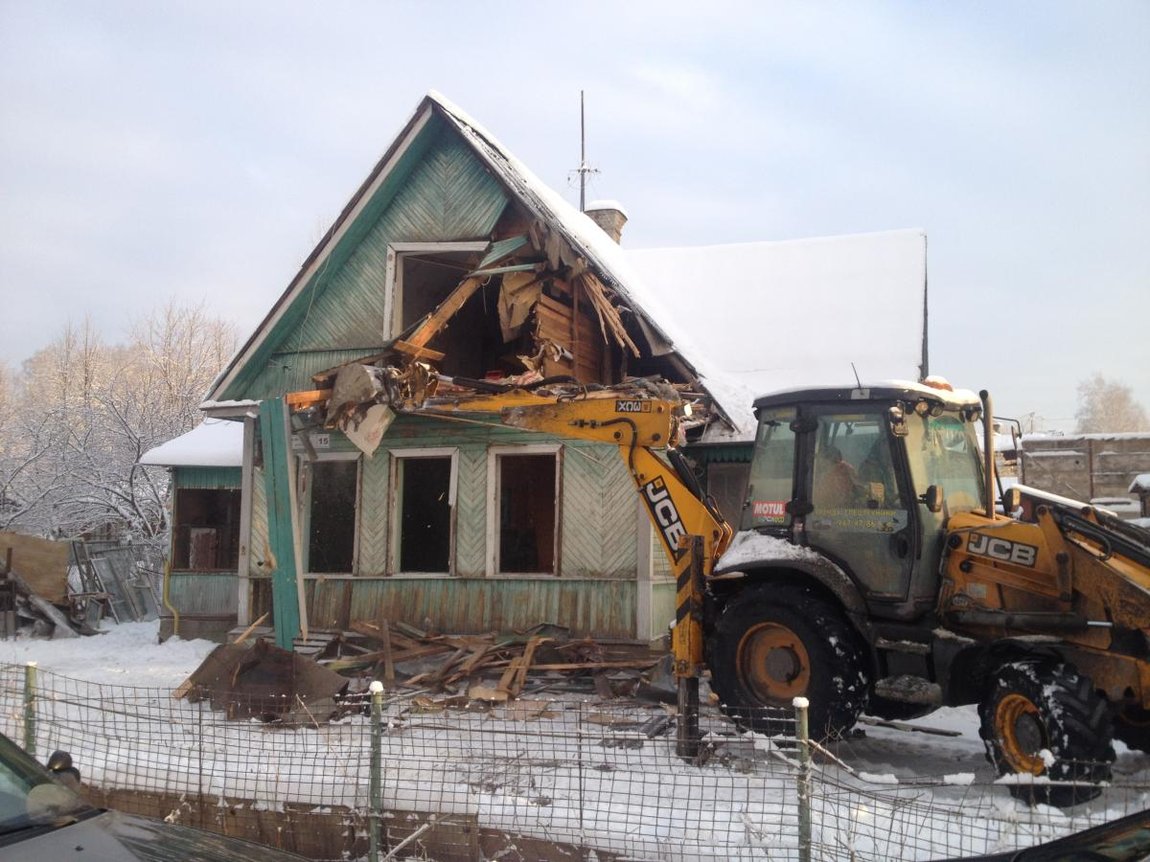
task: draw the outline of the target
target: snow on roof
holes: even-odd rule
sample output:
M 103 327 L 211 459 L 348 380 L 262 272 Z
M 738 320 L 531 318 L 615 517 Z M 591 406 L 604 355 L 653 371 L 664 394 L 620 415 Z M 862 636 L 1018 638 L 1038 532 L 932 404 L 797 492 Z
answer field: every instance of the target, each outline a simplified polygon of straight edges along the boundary
M 459 129 L 503 176 L 585 253 L 655 332 L 701 375 L 704 384 L 738 428 L 734 435 L 708 435 L 713 439 L 751 439 L 755 422 L 750 408 L 756 394 L 802 384 L 851 383 L 853 362 L 863 377 L 918 378 L 921 360 L 926 278 L 926 236 L 922 229 L 800 240 L 625 251 L 588 217 L 542 181 L 478 123 L 434 90 L 429 95 L 454 121 Z
M 640 301 L 671 329 L 677 344 L 686 341 L 674 328 L 691 326 L 691 341 L 705 350 L 713 372 L 760 395 L 770 391 L 830 384 L 851 385 L 854 381 L 853 363 L 862 379 L 918 378 L 921 361 L 926 275 L 926 239 L 923 230 L 914 229 L 838 237 L 629 251 L 626 256 L 646 286 Z
M 1150 473 L 1137 474 L 1127 492 L 1133 493 L 1150 492 Z
M 153 466 L 188 467 L 242 467 L 243 447 L 243 422 L 206 418 L 199 426 L 184 434 L 149 450 L 139 460 L 140 464 Z

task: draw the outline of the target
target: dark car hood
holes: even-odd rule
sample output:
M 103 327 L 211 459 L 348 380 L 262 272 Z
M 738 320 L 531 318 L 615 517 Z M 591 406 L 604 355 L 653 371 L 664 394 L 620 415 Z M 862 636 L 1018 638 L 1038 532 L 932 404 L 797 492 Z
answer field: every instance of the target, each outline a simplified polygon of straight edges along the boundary
M 278 850 L 178 825 L 117 812 L 107 811 L 48 832 L 31 836 L 26 840 L 2 846 L 0 853 L 5 862 L 49 862 L 54 859 L 72 862 L 299 862 L 303 857 Z

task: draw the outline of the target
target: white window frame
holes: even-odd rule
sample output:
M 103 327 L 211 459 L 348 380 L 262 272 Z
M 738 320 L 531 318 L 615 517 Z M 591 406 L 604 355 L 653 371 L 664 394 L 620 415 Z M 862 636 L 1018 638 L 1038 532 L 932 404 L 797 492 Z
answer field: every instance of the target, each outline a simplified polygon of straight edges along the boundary
M 358 451 L 329 451 L 325 450 L 316 452 L 315 457 L 310 459 L 305 455 L 297 456 L 298 497 L 300 532 L 300 543 L 301 569 L 307 576 L 311 576 L 310 565 L 310 530 L 313 477 L 311 465 L 316 462 L 357 461 L 356 476 L 355 519 L 353 541 L 352 566 L 350 573 L 317 573 L 314 577 L 337 577 L 341 574 L 357 575 L 359 571 L 360 553 L 360 521 L 362 509 L 363 479 L 363 465 L 361 455 Z
M 454 576 L 456 568 L 456 512 L 459 454 L 458 447 L 416 447 L 390 450 L 389 483 L 387 570 L 389 576 L 399 578 L 445 578 Z M 450 468 L 448 498 L 450 513 L 448 572 L 405 572 L 399 570 L 401 520 L 399 503 L 399 470 L 401 461 L 407 459 L 450 458 Z
M 399 259 L 408 254 L 429 254 L 451 252 L 484 252 L 490 247 L 490 243 L 483 241 L 461 241 L 459 242 L 400 242 L 388 244 L 385 268 L 385 282 L 384 319 L 387 330 L 384 334 L 385 340 L 397 337 L 402 331 L 402 314 L 398 313 L 403 306 L 403 268 Z
M 499 578 L 558 577 L 560 572 L 562 523 L 561 493 L 562 485 L 562 460 L 563 445 L 558 443 L 489 446 L 488 450 L 487 469 L 487 510 L 486 541 L 487 549 L 486 576 Z M 555 485 L 554 489 L 555 515 L 553 572 L 528 573 L 524 572 L 500 572 L 499 567 L 499 516 L 500 482 L 499 459 L 504 456 L 548 455 L 553 455 L 555 462 Z

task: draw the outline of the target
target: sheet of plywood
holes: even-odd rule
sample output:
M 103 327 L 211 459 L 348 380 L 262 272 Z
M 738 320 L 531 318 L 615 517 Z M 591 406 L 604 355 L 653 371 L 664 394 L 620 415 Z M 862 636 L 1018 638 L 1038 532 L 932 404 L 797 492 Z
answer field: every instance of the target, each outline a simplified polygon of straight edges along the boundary
M 0 532 L 0 558 L 4 557 L 8 549 L 12 550 L 11 558 L 12 570 L 18 574 L 35 594 L 51 602 L 61 603 L 65 601 L 70 547 L 70 542 L 53 541 L 9 532 Z

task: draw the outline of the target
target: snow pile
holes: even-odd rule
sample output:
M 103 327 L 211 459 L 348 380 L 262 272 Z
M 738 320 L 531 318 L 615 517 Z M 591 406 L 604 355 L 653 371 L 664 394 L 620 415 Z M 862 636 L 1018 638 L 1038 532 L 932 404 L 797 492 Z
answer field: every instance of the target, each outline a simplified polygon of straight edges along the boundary
M 35 661 L 40 668 L 92 683 L 170 688 L 177 688 L 217 645 L 207 640 L 182 640 L 174 637 L 161 645 L 158 640 L 158 621 L 125 623 L 118 625 L 107 623 L 104 632 L 98 636 L 56 640 L 24 639 L 0 640 L 0 664 L 24 664 Z

